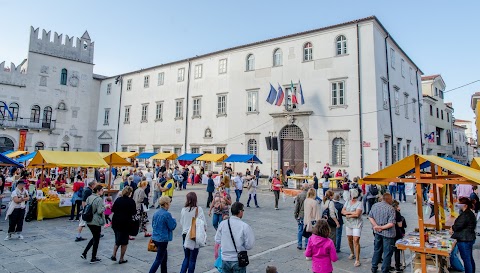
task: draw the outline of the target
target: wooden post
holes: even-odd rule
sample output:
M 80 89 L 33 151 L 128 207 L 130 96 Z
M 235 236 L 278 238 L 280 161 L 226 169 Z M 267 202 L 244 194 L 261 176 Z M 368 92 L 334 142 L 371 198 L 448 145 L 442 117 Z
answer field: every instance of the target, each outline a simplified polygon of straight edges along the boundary
M 414 156 L 415 162 L 415 177 L 417 180 L 416 187 L 417 195 L 416 193 L 417 203 L 417 208 L 419 228 L 420 245 L 420 249 L 425 247 L 425 234 L 424 227 L 423 212 L 422 203 L 423 205 L 422 194 L 421 178 L 420 169 L 420 161 L 419 157 L 416 155 Z M 427 272 L 426 259 L 426 254 L 424 253 L 420 253 L 422 270 L 421 272 Z

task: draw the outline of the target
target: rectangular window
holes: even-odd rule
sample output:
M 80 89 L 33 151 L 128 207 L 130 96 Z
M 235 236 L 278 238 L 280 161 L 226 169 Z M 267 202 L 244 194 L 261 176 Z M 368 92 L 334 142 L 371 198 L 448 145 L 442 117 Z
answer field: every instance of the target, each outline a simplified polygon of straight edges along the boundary
M 129 123 L 130 119 L 130 108 L 132 107 L 128 106 L 125 106 L 124 122 L 125 123 Z
M 216 153 L 219 154 L 225 154 L 226 152 L 226 147 L 216 147 Z
M 180 82 L 184 81 L 185 72 L 185 68 L 182 68 L 178 69 L 178 72 L 177 81 Z
M 147 121 L 148 113 L 148 106 L 149 105 L 146 104 L 142 105 L 141 120 L 141 122 L 147 122 L 148 120 Z
M 227 59 L 220 59 L 219 62 L 219 74 L 223 74 L 227 72 Z
M 406 153 L 407 153 L 406 156 L 410 156 L 410 150 L 411 152 L 410 148 L 410 145 L 411 141 L 409 140 L 407 140 Z
M 439 88 L 435 87 L 434 92 L 434 96 L 438 96 L 438 89 Z
M 385 167 L 388 166 L 389 166 L 389 140 L 385 140 L 384 144 L 385 148 Z
M 156 108 L 155 121 L 161 121 L 163 118 L 163 102 L 157 102 L 156 104 Z
M 395 68 L 395 50 L 392 48 L 390 48 L 390 52 L 391 66 L 394 70 Z
M 444 99 L 444 92 L 443 91 L 439 89 L 439 97 L 442 99 Z
M 194 72 L 194 78 L 197 79 L 202 78 L 202 74 L 203 66 L 202 64 L 197 64 L 199 65 L 195 65 Z
M 122 147 L 122 152 L 127 152 L 128 147 Z
M 148 75 L 144 76 L 144 88 L 148 88 L 149 86 L 149 81 L 150 77 L 151 76 Z
M 429 105 L 429 111 L 430 109 L 429 113 L 430 111 L 430 116 L 433 116 L 433 106 L 431 105 Z
M 409 74 L 410 82 L 413 86 L 414 78 L 413 69 L 410 67 L 409 70 Z
M 436 117 L 439 118 L 439 110 L 440 109 L 436 108 Z
M 448 111 L 446 114 L 447 118 L 447 122 L 450 122 L 450 117 Z
M 138 149 L 138 153 L 141 154 L 145 152 L 145 147 L 139 147 Z M 145 159 L 138 159 L 140 163 L 141 162 L 145 162 Z
M 110 83 L 108 84 L 107 85 L 107 95 L 111 94 L 111 90 L 112 84 Z
M 436 141 L 437 145 L 442 145 L 442 131 L 444 130 L 438 127 L 436 127 L 436 133 L 435 138 L 436 136 Z
M 191 148 L 191 153 L 195 154 L 199 154 L 200 152 L 200 148 L 196 147 L 192 148 L 194 147 Z
M 416 113 L 417 107 L 416 103 L 416 99 L 412 99 L 412 114 L 413 122 L 416 122 L 416 117 L 417 119 Z
M 334 106 L 345 105 L 345 96 L 344 81 L 339 81 L 341 82 L 332 82 L 331 87 L 331 105 Z
M 399 96 L 399 91 L 397 88 L 395 91 L 395 112 L 396 114 L 400 114 Z
M 247 112 L 251 113 L 255 113 L 258 112 L 258 91 L 248 91 L 247 96 Z
M 109 125 L 109 117 L 110 109 L 108 108 L 106 108 L 104 114 L 104 125 Z
M 183 100 L 176 100 L 176 104 L 175 119 L 182 119 L 183 117 Z
M 401 73 L 402 77 L 405 77 L 405 60 L 403 59 L 401 59 Z
M 174 153 L 178 156 L 180 156 L 182 152 L 181 148 L 179 147 L 175 147 L 174 149 Z
M 405 118 L 407 119 L 409 118 L 408 103 L 409 105 L 408 98 L 408 94 L 404 94 L 404 104 Z
M 160 72 L 162 73 L 158 73 L 158 86 L 164 85 L 164 72 Z
M 383 107 L 384 109 L 388 109 L 389 105 L 388 96 L 388 83 L 385 81 L 383 81 L 382 84 L 383 103 Z
M 441 118 L 443 121 L 444 117 L 444 113 L 442 109 L 441 111 Z
M 397 142 L 396 150 L 397 154 L 397 158 L 396 156 L 397 161 L 400 161 L 401 159 L 401 151 L 400 153 L 401 149 L 401 142 Z
M 129 91 L 132 89 L 132 79 L 128 79 L 127 82 L 126 90 Z
M 194 98 L 193 101 L 193 117 L 201 117 L 201 98 Z
M 226 101 L 226 95 L 219 95 L 217 101 L 218 102 L 217 107 L 217 116 L 220 115 L 226 115 L 226 106 L 227 108 Z

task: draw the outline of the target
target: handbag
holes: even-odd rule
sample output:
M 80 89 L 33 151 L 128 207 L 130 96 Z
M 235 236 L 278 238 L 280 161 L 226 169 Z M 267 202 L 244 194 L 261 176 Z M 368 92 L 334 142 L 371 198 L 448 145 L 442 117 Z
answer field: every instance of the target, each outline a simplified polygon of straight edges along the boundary
M 198 207 L 196 208 L 195 217 L 192 217 L 190 230 L 189 235 L 190 240 L 195 241 L 196 241 L 196 222 L 198 214 Z
M 137 236 L 139 232 L 140 224 L 140 217 L 137 215 L 139 214 L 136 214 L 132 216 L 132 220 L 130 223 L 129 232 L 129 236 Z
M 303 229 L 302 236 L 302 237 L 309 238 L 312 234 L 312 233 L 307 231 L 307 226 L 305 225 Z
M 235 239 L 234 239 L 230 223 L 230 219 L 228 219 L 228 224 L 231 237 L 232 241 L 234 245 L 235 250 L 237 253 L 238 263 L 239 267 L 244 267 L 248 266 L 249 262 L 248 254 L 247 251 L 240 251 L 239 253 L 236 247 Z
M 326 220 L 329 225 L 329 226 L 336 227 L 336 223 L 332 218 L 330 215 L 330 210 L 329 205 L 331 201 L 330 199 L 328 204 L 326 210 L 325 208 L 322 214 L 322 218 Z
M 150 239 L 147 246 L 147 250 L 150 252 L 156 252 L 158 251 L 157 247 L 154 243 L 152 239 Z

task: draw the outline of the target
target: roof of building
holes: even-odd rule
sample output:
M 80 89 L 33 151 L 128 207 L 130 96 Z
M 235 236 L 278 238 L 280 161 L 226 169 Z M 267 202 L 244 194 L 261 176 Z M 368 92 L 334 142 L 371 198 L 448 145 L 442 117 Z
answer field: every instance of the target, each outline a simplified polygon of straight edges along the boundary
M 435 75 L 423 76 L 421 78 L 422 81 L 426 81 L 433 80 L 438 77 L 442 75 L 439 74 L 433 74 Z
M 455 122 L 462 122 L 471 123 L 471 121 L 467 120 L 459 119 L 455 118 Z
M 463 129 L 467 129 L 465 125 L 459 125 L 454 123 L 453 126 L 459 128 Z
M 439 101 L 437 99 L 429 95 L 427 95 L 423 94 L 423 98 L 427 98 L 432 100 L 435 101 Z
M 225 52 L 266 43 L 299 36 L 313 33 L 350 25 L 373 20 L 379 24 L 379 25 L 391 40 L 406 57 L 418 70 L 422 75 L 423 73 L 421 70 L 397 43 L 386 29 L 381 23 L 376 16 L 371 16 L 363 18 L 354 20 L 342 23 L 315 29 L 297 33 L 264 40 L 225 49 L 204 54 L 193 57 L 188 58 L 167 63 L 146 68 L 128 72 L 113 76 L 107 78 L 114 78 L 118 76 L 130 74 L 140 72 L 145 70 L 157 68 L 174 64 L 194 60 Z
M 95 74 L 94 72 L 93 77 L 95 79 L 97 79 L 102 80 L 107 78 L 109 77 L 98 74 Z

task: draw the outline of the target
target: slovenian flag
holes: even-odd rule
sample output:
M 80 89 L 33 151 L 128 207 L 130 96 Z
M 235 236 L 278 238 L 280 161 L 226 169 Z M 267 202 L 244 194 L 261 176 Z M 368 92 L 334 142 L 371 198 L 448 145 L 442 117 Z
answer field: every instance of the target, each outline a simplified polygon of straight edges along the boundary
M 298 99 L 297 101 L 296 93 L 294 88 L 293 81 L 291 81 L 291 91 L 292 103 L 294 104 L 298 104 Z
M 305 103 L 304 99 L 303 92 L 300 80 L 299 81 L 299 88 L 300 92 L 299 90 L 300 94 L 300 101 L 302 105 Z
M 280 85 L 278 83 L 278 93 L 276 103 L 276 104 L 274 105 L 279 106 L 282 104 L 284 97 L 284 93 Z
M 277 92 L 274 87 L 273 87 L 271 83 L 270 85 L 270 89 L 269 94 L 266 101 L 271 104 L 273 104 L 274 103 L 277 96 Z

